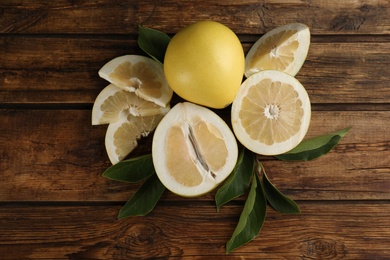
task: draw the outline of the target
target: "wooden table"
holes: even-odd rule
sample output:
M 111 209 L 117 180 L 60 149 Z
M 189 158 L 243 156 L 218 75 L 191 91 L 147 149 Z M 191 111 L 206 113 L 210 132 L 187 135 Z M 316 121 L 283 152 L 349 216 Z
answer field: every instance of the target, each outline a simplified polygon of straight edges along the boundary
M 158 2 L 154 0 L 114 1 L 48 1 L 2 0 L 0 6 L 0 259 L 134 259 L 138 258 L 235 259 L 390 259 L 390 136 L 389 132 L 390 108 L 390 5 L 387 0 L 347 1 L 260 1 L 256 0 L 200 1 L 196 2 L 180 0 Z M 237 33 L 246 51 L 256 39 L 270 29 L 292 22 L 306 23 L 310 28 L 312 36 L 308 57 L 297 77 L 308 90 L 312 103 L 312 119 L 308 137 L 331 132 L 352 125 L 351 130 L 335 149 L 325 156 L 310 162 L 281 162 L 272 158 L 264 158 L 263 163 L 272 182 L 287 195 L 296 200 L 302 211 L 300 215 L 283 215 L 269 209 L 262 232 L 255 240 L 226 256 L 225 245 L 234 230 L 244 203 L 244 198 L 239 198 L 216 212 L 213 193 L 187 200 L 166 191 L 154 211 L 145 217 L 117 219 L 118 211 L 140 185 L 121 183 L 103 178 L 102 173 L 110 164 L 104 148 L 105 126 L 91 126 L 91 104 L 106 83 L 96 73 L 107 61 L 124 54 L 143 54 L 137 45 L 138 24 L 173 34 L 186 25 L 202 19 L 211 19 L 225 24 Z M 133 156 L 150 152 L 151 137 L 142 140 Z

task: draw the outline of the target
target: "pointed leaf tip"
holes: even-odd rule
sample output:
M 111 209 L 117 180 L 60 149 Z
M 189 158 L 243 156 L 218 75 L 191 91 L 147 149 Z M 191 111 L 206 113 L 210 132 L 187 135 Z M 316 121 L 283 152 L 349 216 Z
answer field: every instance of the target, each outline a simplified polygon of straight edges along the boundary
M 333 149 L 346 134 L 351 127 L 346 128 L 341 130 L 337 132 L 323 135 L 308 139 L 303 141 L 296 147 L 290 151 L 286 153 L 279 155 L 275 156 L 277 159 L 285 161 L 307 161 L 315 159 L 324 155 Z
M 153 210 L 165 190 L 165 186 L 161 183 L 156 174 L 154 174 L 148 178 L 134 194 L 122 208 L 119 213 L 118 219 L 121 219 L 132 216 L 143 216 L 147 214 Z
M 291 199 L 278 190 L 269 180 L 267 175 L 263 167 L 261 166 L 263 177 L 262 186 L 264 190 L 266 198 L 272 208 L 281 213 L 286 214 L 297 214 L 301 212 L 298 205 L 297 206 L 296 202 Z
M 151 154 L 146 154 L 148 155 L 144 155 L 119 162 L 116 164 L 110 167 L 103 173 L 103 177 L 105 177 L 114 180 L 132 183 L 138 182 L 143 180 L 155 173 L 154 167 Z
M 232 236 L 226 245 L 226 253 L 229 253 L 254 239 L 260 231 L 264 223 L 266 214 L 266 200 L 261 186 L 260 181 L 257 175 L 254 176 L 257 176 L 253 178 L 251 188 L 249 192 L 248 197 L 245 203 L 244 208 L 240 216 L 239 221 L 234 231 Z

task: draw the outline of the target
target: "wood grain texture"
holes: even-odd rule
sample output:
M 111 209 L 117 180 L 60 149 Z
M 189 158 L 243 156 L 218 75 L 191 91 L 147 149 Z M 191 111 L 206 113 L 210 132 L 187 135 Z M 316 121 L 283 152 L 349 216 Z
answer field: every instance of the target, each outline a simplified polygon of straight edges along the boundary
M 99 77 L 97 72 L 108 61 L 118 56 L 129 54 L 145 55 L 137 45 L 136 36 L 132 36 L 127 39 L 120 37 L 108 38 L 96 37 L 88 38 L 60 37 L 0 36 L 0 102 L 4 104 L 33 103 L 47 104 L 54 103 L 92 103 L 98 94 L 108 83 Z M 359 38 L 354 42 L 344 42 L 344 37 L 336 37 L 327 42 L 312 42 L 306 62 L 297 77 L 306 88 L 313 104 L 359 103 L 389 104 L 390 99 L 388 66 L 390 68 L 390 39 L 377 38 L 383 42 L 365 42 L 365 38 Z M 251 47 L 252 43 L 244 43 L 245 52 Z M 257 39 L 251 38 L 252 42 Z
M 139 185 L 126 185 L 104 179 L 101 174 L 110 165 L 104 147 L 104 137 L 107 126 L 90 126 L 91 110 L 0 110 L 0 141 L 3 145 L 3 152 L 1 156 L 0 167 L 3 176 L 0 180 L 0 201 L 29 201 L 33 200 L 44 201 L 105 201 L 127 200 Z M 310 162 L 283 162 L 264 156 L 264 165 L 272 181 L 280 188 L 295 199 L 316 200 L 353 200 L 390 199 L 390 135 L 387 128 L 377 126 L 390 121 L 390 111 L 314 111 L 307 138 L 332 132 L 351 126 L 351 130 L 338 146 L 330 154 Z M 141 140 L 139 148 L 130 156 L 135 156 L 151 152 L 151 136 Z M 213 199 L 211 194 L 202 199 Z M 179 199 L 173 195 L 168 198 Z
M 2 0 L 0 4 L 0 259 L 262 259 L 390 259 L 390 137 L 388 124 L 390 116 L 390 6 L 387 0 L 347 1 L 256 0 L 196 1 L 182 0 L 166 1 L 144 0 L 110 1 L 106 0 L 96 1 L 64 0 L 54 1 Z M 244 204 L 245 195 L 227 204 L 217 214 L 214 201 L 215 191 L 198 198 L 182 198 L 166 191 L 154 210 L 147 216 L 117 220 L 117 214 L 126 201 L 138 188 L 140 184 L 127 184 L 105 179 L 101 174 L 110 165 L 104 146 L 105 126 L 91 126 L 91 109 L 96 96 L 108 84 L 96 73 L 106 62 L 118 56 L 128 54 L 144 54 L 137 45 L 137 29 L 139 24 L 165 32 L 172 35 L 191 22 L 207 19 L 222 22 L 236 32 L 246 53 L 257 39 L 270 29 L 292 22 L 306 23 L 310 28 L 312 37 L 308 56 L 297 77 L 307 89 L 313 105 L 312 119 L 307 138 L 353 126 L 339 145 L 328 154 L 310 162 L 281 162 L 272 157 L 259 156 L 274 186 L 298 202 L 303 214 L 281 215 L 268 208 L 266 222 L 258 238 L 228 255 L 225 254 L 225 246 L 235 227 Z M 150 152 L 152 136 L 141 140 L 131 157 Z M 215 111 L 229 123 L 229 109 Z M 172 105 L 182 100 L 175 95 Z
M 126 34 L 135 32 L 139 24 L 156 27 L 168 33 L 174 33 L 181 28 L 197 20 L 210 19 L 227 24 L 235 32 L 245 34 L 262 34 L 271 29 L 284 23 L 299 22 L 308 24 L 312 29 L 312 34 L 390 34 L 390 8 L 386 0 L 352 1 L 303 1 L 295 0 L 286 2 L 280 1 L 237 0 L 221 1 L 214 0 L 193 2 L 188 0 L 157 2 L 153 0 L 103 1 L 94 2 L 61 0 L 49 5 L 43 0 L 33 2 L 22 0 L 17 1 L 5 0 L 0 5 L 0 11 L 3 17 L 0 21 L 0 32 L 7 33 L 54 33 L 89 34 Z
M 390 217 L 387 213 L 390 209 L 389 204 L 375 203 L 371 204 L 361 203 L 314 203 L 300 202 L 302 214 L 296 215 L 281 215 L 268 208 L 268 214 L 260 236 L 250 243 L 234 252 L 228 256 L 224 256 L 225 246 L 230 237 L 242 208 L 242 204 L 225 206 L 220 213 L 215 213 L 215 207 L 206 203 L 160 203 L 152 213 L 146 217 L 138 217 L 116 220 L 117 206 L 38 206 L 27 208 L 22 205 L 9 206 L 3 205 L 0 209 L 0 253 L 3 259 L 34 259 L 43 255 L 48 259 L 121 259 L 185 257 L 186 259 L 220 257 L 219 259 L 339 259 L 385 259 L 390 257 L 388 246 L 390 239 L 388 224 Z

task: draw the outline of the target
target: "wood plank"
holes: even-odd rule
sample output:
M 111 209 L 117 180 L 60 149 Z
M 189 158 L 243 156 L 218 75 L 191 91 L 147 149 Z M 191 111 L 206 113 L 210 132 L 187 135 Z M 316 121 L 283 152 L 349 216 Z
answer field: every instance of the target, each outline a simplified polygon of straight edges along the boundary
M 190 259 L 213 257 L 220 259 L 304 259 L 386 259 L 390 258 L 388 247 L 390 240 L 389 215 L 390 203 L 325 203 L 301 203 L 302 215 L 281 215 L 268 208 L 266 221 L 259 237 L 227 256 L 225 254 L 225 244 L 231 236 L 242 208 L 242 204 L 227 206 L 219 213 L 215 213 L 215 208 L 207 203 L 193 203 L 160 203 L 151 214 L 145 217 L 128 218 L 120 221 L 116 220 L 116 214 L 120 207 L 107 205 L 77 206 L 13 205 L 5 204 L 0 207 L 0 254 L 3 259 L 104 259 L 165 258 L 172 257 Z
M 3 175 L 0 179 L 0 201 L 126 201 L 139 185 L 124 184 L 104 179 L 101 174 L 110 165 L 104 147 L 104 138 L 106 126 L 90 126 L 90 110 L 0 110 L 0 142 L 2 146 L 0 157 L 0 171 Z M 353 200 L 390 199 L 390 136 L 386 125 L 390 118 L 390 111 L 314 111 L 308 137 L 332 132 L 348 126 L 353 127 L 335 150 L 323 157 L 311 162 L 291 163 L 277 161 L 271 158 L 262 158 L 267 172 L 274 184 L 297 200 L 336 200 L 340 199 Z M 139 148 L 131 156 L 150 153 L 152 136 L 141 140 Z M 169 193 L 165 199 L 181 199 Z M 213 200 L 212 193 L 201 199 Z
M 15 36 L 0 36 L 0 103 L 7 104 L 25 104 L 38 103 L 42 104 L 63 103 L 92 103 L 101 89 L 107 85 L 106 81 L 98 77 L 97 72 L 106 62 L 118 56 L 128 54 L 144 54 L 138 47 L 134 36 L 128 39 L 120 37 L 69 37 L 37 37 Z M 390 99 L 388 66 L 390 68 L 390 38 L 381 42 L 366 42 L 364 37 L 354 42 L 344 42 L 342 37 L 332 37 L 327 40 L 319 37 L 311 45 L 307 59 L 297 77 L 307 89 L 313 104 L 354 103 L 389 104 Z M 243 43 L 246 51 L 250 48 L 251 44 Z
M 151 0 L 109 1 L 60 0 L 56 1 L 1 0 L 0 6 L 0 259 L 7 259 L 221 259 L 390 259 L 390 135 L 387 127 L 390 117 L 390 6 L 388 0 L 344 1 L 260 0 L 160 1 Z M 214 199 L 215 191 L 198 198 L 182 198 L 166 191 L 154 210 L 148 216 L 116 220 L 119 210 L 140 185 L 109 181 L 100 175 L 110 165 L 104 146 L 105 126 L 91 126 L 91 106 L 98 93 L 107 83 L 98 77 L 97 72 L 103 64 L 114 57 L 126 54 L 143 54 L 137 46 L 137 28 L 139 24 L 173 34 L 188 24 L 202 19 L 212 19 L 226 24 L 236 32 L 247 52 L 253 42 L 270 29 L 292 22 L 301 22 L 309 25 L 312 35 L 309 55 L 297 77 L 308 90 L 313 106 L 312 123 L 307 137 L 330 132 L 352 125 L 350 131 L 337 147 L 325 156 L 310 162 L 293 163 L 279 161 L 272 157 L 259 156 L 272 182 L 283 192 L 298 202 L 303 214 L 283 216 L 268 208 L 266 221 L 259 237 L 230 255 L 225 255 L 225 246 L 235 227 L 244 204 L 245 195 L 229 203 L 217 214 Z M 152 137 L 140 140 L 140 145 L 131 156 L 150 153 Z M 229 109 L 216 110 L 228 122 Z M 173 104 L 181 100 L 176 95 Z
M 261 34 L 280 25 L 293 22 L 300 22 L 308 24 L 312 29 L 313 34 L 390 34 L 390 8 L 387 0 L 369 0 L 362 3 L 358 1 L 305 1 L 293 0 L 286 3 L 277 0 L 271 1 L 239 0 L 219 1 L 215 0 L 207 1 L 198 1 L 195 5 L 192 1 L 184 0 L 172 2 L 148 0 L 126 1 L 100 1 L 96 2 L 60 0 L 49 4 L 42 0 L 33 2 L 24 0 L 14 1 L 7 0 L 0 3 L 0 11 L 2 15 L 0 22 L 0 33 L 62 33 L 85 34 L 124 34 L 135 33 L 139 24 L 155 27 L 169 33 L 173 33 L 188 24 L 198 20 L 210 19 L 224 23 L 238 33 L 247 34 Z

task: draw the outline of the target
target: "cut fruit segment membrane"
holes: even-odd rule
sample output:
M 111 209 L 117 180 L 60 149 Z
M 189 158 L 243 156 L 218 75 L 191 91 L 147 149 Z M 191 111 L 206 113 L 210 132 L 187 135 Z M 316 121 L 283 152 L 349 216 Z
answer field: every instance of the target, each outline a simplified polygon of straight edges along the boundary
M 122 115 L 120 119 L 114 123 L 110 123 L 107 129 L 105 140 L 105 144 L 107 153 L 110 160 L 113 165 L 124 159 L 137 145 L 137 140 L 142 137 L 146 137 L 153 131 L 164 116 L 164 114 L 159 114 L 151 116 L 134 116 L 131 114 L 126 115 Z
M 175 193 L 182 196 L 189 197 L 200 196 L 212 190 L 220 183 L 227 178 L 235 166 L 237 160 L 238 154 L 237 142 L 230 128 L 219 116 L 209 109 L 187 102 L 176 104 L 165 116 L 157 127 L 153 136 L 152 149 L 153 161 L 156 172 L 159 178 L 166 188 Z
M 92 125 L 107 124 L 115 122 L 119 120 L 122 114 L 126 115 L 131 114 L 134 116 L 147 116 L 159 114 L 166 114 L 169 110 L 169 106 L 162 107 L 152 102 L 143 99 L 137 96 L 134 92 L 130 92 L 114 85 L 110 84 L 101 91 L 95 100 L 92 111 Z
M 267 70 L 280 70 L 294 76 L 296 75 L 302 66 L 306 58 L 310 44 L 310 31 L 307 25 L 299 23 L 293 23 L 278 27 L 268 32 L 258 39 L 250 49 L 246 56 L 245 65 L 245 75 L 247 78 L 260 71 Z
M 114 59 L 105 64 L 99 71 L 99 76 L 113 84 L 128 91 L 136 93 L 140 97 L 144 99 L 155 103 L 161 106 L 167 106 L 173 94 L 172 90 L 169 86 L 165 78 L 162 64 L 148 57 L 137 55 L 124 55 Z
M 233 103 L 231 111 L 231 117 L 233 130 L 238 140 L 248 149 L 258 154 L 267 155 L 276 155 L 284 153 L 292 149 L 300 143 L 306 134 L 310 123 L 311 111 L 311 107 L 309 97 L 305 89 L 297 79 L 286 73 L 274 70 L 269 70 L 257 73 L 244 81 Z

